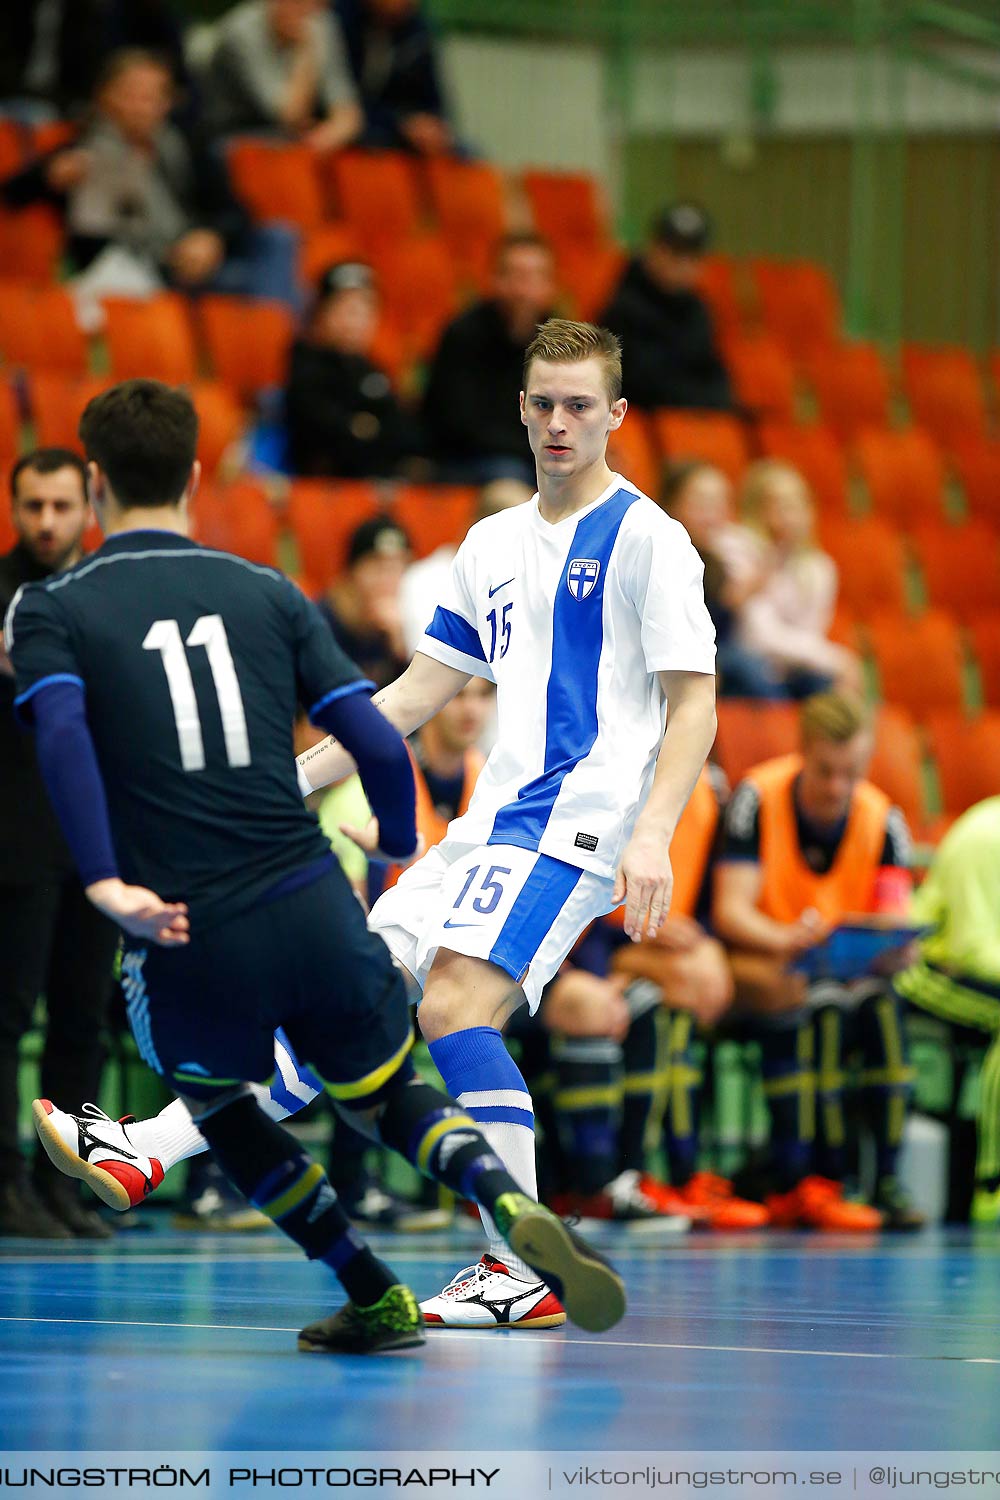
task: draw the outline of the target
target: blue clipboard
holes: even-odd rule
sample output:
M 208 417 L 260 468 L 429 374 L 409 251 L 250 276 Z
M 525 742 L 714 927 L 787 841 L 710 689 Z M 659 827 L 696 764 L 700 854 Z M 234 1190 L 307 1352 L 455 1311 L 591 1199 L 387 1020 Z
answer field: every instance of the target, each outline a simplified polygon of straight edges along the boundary
M 885 926 L 846 922 L 834 929 L 823 942 L 797 956 L 790 965 L 792 971 L 804 974 L 810 980 L 829 979 L 846 982 L 863 977 L 871 972 L 872 966 L 879 957 L 924 935 L 931 930 L 927 927 L 904 923 Z

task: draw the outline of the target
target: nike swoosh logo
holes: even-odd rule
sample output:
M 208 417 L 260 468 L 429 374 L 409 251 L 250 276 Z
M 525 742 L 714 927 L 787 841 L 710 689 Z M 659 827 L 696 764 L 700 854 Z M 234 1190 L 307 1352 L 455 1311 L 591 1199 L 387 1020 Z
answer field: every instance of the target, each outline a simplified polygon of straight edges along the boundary
M 478 927 L 483 924 L 476 923 L 454 922 L 447 919 L 443 924 L 444 929 L 469 928 Z
M 516 579 L 513 577 L 496 586 L 489 589 L 488 596 L 491 599 L 498 592 Z

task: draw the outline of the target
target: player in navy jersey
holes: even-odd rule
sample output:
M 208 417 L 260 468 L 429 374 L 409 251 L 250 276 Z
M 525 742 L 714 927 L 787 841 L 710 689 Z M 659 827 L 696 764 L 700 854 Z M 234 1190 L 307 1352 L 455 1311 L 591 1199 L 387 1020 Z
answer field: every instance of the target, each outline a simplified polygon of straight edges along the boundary
M 187 508 L 198 482 L 196 415 L 189 398 L 153 381 L 129 381 L 90 402 L 80 422 L 92 496 L 107 540 L 97 554 L 71 571 L 19 590 L 9 609 L 5 635 L 17 678 L 17 710 L 35 729 L 41 770 L 90 900 L 124 930 L 122 971 L 130 1022 L 143 1056 L 183 1099 L 229 1178 L 307 1252 L 333 1268 L 351 1300 L 338 1314 L 301 1331 L 300 1348 L 354 1352 L 412 1346 L 423 1338 L 416 1299 L 357 1237 L 323 1172 L 259 1105 L 247 1082 L 270 1079 L 277 1025 L 341 1107 L 425 1171 L 487 1207 L 527 1263 L 562 1285 L 571 1317 L 593 1329 L 611 1326 L 625 1307 L 619 1278 L 558 1221 L 525 1197 L 465 1112 L 414 1076 L 405 988 L 382 943 L 374 936 L 300 794 L 292 754 L 292 726 L 297 700 L 352 752 L 380 826 L 383 854 L 405 861 L 416 853 L 413 778 L 403 741 L 367 697 L 371 687 L 333 641 L 316 611 L 280 573 L 201 547 L 187 536 Z M 86 1178 L 91 1144 L 103 1131 L 96 1117 L 74 1118 L 39 1100 L 35 1119 L 49 1154 Z

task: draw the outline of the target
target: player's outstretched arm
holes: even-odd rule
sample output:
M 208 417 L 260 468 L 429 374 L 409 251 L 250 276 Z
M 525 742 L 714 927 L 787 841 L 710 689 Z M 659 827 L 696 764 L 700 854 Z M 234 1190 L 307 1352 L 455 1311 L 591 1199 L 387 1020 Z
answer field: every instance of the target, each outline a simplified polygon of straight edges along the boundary
M 418 651 L 407 668 L 399 678 L 375 695 L 373 702 L 400 734 L 406 737 L 435 714 L 468 683 L 470 674 L 441 663 Z M 330 737 L 298 757 L 297 763 L 303 792 L 315 790 L 341 780 L 357 769 L 355 761 L 341 743 Z
M 673 880 L 669 856 L 669 843 L 714 741 L 716 729 L 714 674 L 663 670 L 657 673 L 668 702 L 668 724 L 658 757 L 650 795 L 623 854 L 616 879 L 615 900 L 626 902 L 624 931 L 635 941 L 654 936 L 669 911 Z

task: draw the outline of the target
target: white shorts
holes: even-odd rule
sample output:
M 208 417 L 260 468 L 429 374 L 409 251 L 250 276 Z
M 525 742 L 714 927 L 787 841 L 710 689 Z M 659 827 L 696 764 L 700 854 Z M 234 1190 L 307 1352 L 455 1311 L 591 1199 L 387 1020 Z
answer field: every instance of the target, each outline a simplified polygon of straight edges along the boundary
M 613 909 L 613 881 L 545 855 L 507 845 L 475 846 L 444 841 L 403 872 L 397 884 L 382 895 L 372 908 L 367 925 L 381 936 L 398 962 L 411 973 L 422 991 L 439 947 L 489 961 L 504 969 L 523 990 L 532 1014 L 536 1011 L 545 985 L 551 980 L 588 924 Z

